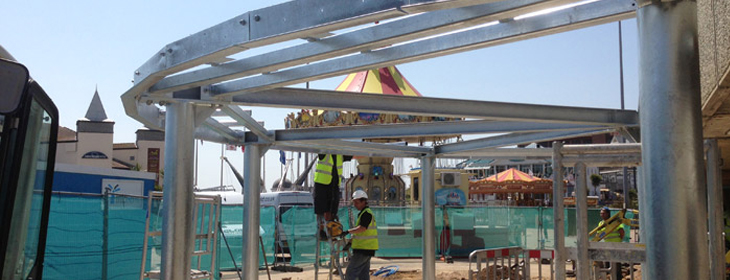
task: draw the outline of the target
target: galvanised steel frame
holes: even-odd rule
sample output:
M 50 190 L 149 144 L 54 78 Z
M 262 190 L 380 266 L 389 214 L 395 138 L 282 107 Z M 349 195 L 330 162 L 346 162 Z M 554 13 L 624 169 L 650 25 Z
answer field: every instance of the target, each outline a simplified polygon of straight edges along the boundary
M 642 124 L 641 133 L 646 191 L 653 194 L 661 188 L 663 195 L 654 195 L 648 204 L 662 210 L 649 212 L 646 271 L 649 279 L 682 278 L 709 264 L 705 239 L 707 210 L 686 215 L 687 210 L 704 204 L 690 191 L 704 189 L 703 172 L 693 172 L 682 180 L 677 173 L 659 175 L 663 170 L 682 171 L 701 169 L 702 157 L 699 110 L 699 73 L 697 51 L 696 1 L 686 0 L 662 1 L 604 0 L 585 3 L 573 0 L 297 0 L 245 13 L 165 46 L 134 72 L 134 86 L 121 96 L 128 115 L 149 127 L 166 131 L 165 169 L 180 175 L 165 177 L 165 197 L 175 201 L 166 206 L 163 228 L 174 240 L 163 241 L 162 279 L 185 279 L 190 266 L 188 258 L 174 257 L 186 254 L 192 241 L 190 234 L 170 234 L 188 230 L 184 220 L 190 209 L 187 189 L 191 188 L 192 167 L 182 164 L 192 157 L 191 142 L 196 138 L 222 143 L 246 145 L 246 185 L 259 186 L 261 157 L 267 149 L 421 158 L 426 179 L 436 157 L 490 157 L 504 146 L 615 131 L 635 140 L 639 135 L 627 133 Z M 507 103 L 483 101 L 372 95 L 283 87 L 307 81 L 493 46 L 630 18 L 638 16 L 641 50 L 641 115 L 637 111 Z M 238 106 L 253 106 L 326 109 L 458 117 L 469 120 L 447 123 L 429 123 L 287 130 L 267 130 Z M 244 211 L 245 231 L 243 275 L 247 280 L 257 277 L 258 188 L 247 188 Z M 502 135 L 426 148 L 359 142 L 361 138 L 380 137 L 471 134 L 506 133 Z M 433 243 L 435 239 L 432 202 L 433 180 L 424 180 L 424 279 L 435 279 Z M 304 43 L 234 60 L 227 56 L 294 39 L 305 39 Z M 244 132 L 211 117 L 217 109 L 250 131 Z M 393 20 L 353 31 L 336 33 L 342 30 L 385 19 Z M 660 231 L 665 225 L 684 229 L 670 234 Z M 547 13 L 533 13 L 568 4 L 579 4 Z M 691 251 L 680 244 L 693 244 Z M 682 206 L 671 210 L 666 205 Z M 679 153 L 680 147 L 692 147 Z

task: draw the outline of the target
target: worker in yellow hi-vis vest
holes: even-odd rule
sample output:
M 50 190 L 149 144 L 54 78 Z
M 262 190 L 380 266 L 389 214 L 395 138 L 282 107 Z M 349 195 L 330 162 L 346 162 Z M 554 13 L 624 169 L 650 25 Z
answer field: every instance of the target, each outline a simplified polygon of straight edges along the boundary
M 620 227 L 609 233 L 603 238 L 602 242 L 622 242 L 625 235 L 625 232 L 622 225 Z M 611 279 L 622 279 L 620 263 L 610 263 L 611 271 Z M 611 217 L 611 213 L 609 207 L 603 207 L 600 212 L 601 219 L 603 220 L 599 222 L 598 227 L 600 227 L 605 224 L 607 220 Z M 606 230 L 606 227 L 603 227 L 595 234 L 600 235 Z M 614 266 L 616 266 L 614 270 Z
M 340 178 L 343 174 L 343 162 L 352 160 L 352 156 L 348 156 L 328 154 L 319 154 L 314 177 L 315 186 L 313 195 L 314 201 L 314 209 L 315 213 L 318 217 L 318 222 L 320 226 L 320 239 L 326 240 L 327 235 L 324 231 L 322 218 L 325 222 L 336 221 L 340 198 Z
M 370 260 L 375 255 L 375 251 L 379 249 L 377 234 L 377 228 L 375 219 L 372 211 L 368 206 L 368 196 L 363 190 L 358 190 L 353 193 L 352 200 L 354 207 L 360 211 L 357 218 L 356 227 L 348 230 L 345 234 L 352 234 L 352 248 L 353 254 L 348 265 L 346 273 L 346 280 L 365 280 L 370 279 Z
M 623 225 L 615 230 L 604 237 L 602 241 L 605 242 L 622 242 L 625 235 L 625 230 L 624 232 Z M 600 212 L 601 219 L 603 220 L 599 222 L 598 227 L 602 226 L 611 216 L 610 208 L 606 207 L 603 207 Z M 606 229 L 606 227 L 604 227 L 597 231 L 597 235 L 601 235 Z

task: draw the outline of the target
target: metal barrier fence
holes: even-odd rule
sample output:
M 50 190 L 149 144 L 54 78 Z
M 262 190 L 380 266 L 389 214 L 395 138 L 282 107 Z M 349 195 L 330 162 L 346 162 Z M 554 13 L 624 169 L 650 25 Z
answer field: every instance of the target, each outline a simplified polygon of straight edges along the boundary
M 502 279 L 518 280 L 529 279 L 529 255 L 525 255 L 520 247 L 508 247 L 504 248 L 488 249 L 475 250 L 469 256 L 469 280 L 480 279 L 487 279 L 491 280 Z M 471 269 L 475 262 L 476 270 Z
M 539 279 L 542 280 L 555 280 L 555 255 L 553 250 L 524 250 L 519 247 L 505 247 L 499 248 L 474 250 L 469 256 L 469 280 L 522 280 Z M 627 279 L 635 279 L 635 270 L 634 266 L 639 263 L 620 264 L 622 263 L 612 263 L 610 268 L 607 262 L 599 261 L 594 261 L 592 264 L 592 272 L 589 279 L 596 280 L 604 280 L 611 279 L 608 275 L 616 275 L 622 273 L 620 279 L 624 279 L 625 275 L 630 277 Z M 568 276 L 575 277 L 575 261 L 568 261 L 573 264 L 572 270 L 567 270 Z
M 537 266 L 536 272 L 539 279 L 543 279 L 543 266 L 548 266 L 549 271 L 545 277 L 549 277 L 550 280 L 554 279 L 554 252 L 551 250 L 524 250 L 519 247 L 508 247 L 502 248 L 476 250 L 471 253 L 469 257 L 469 279 L 486 280 L 508 279 L 513 280 L 532 279 L 533 269 L 533 265 Z M 472 265 L 476 265 L 476 270 L 472 270 Z M 484 268 L 481 267 L 484 263 Z

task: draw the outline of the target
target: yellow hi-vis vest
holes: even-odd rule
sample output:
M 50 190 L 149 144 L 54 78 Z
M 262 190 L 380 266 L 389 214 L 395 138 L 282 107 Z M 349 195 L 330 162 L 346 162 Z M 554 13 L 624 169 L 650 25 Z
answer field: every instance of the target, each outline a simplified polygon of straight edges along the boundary
M 377 228 L 374 215 L 370 208 L 365 208 L 359 214 L 355 225 L 359 225 L 361 216 L 365 213 L 369 213 L 372 217 L 371 221 L 367 228 L 364 232 L 353 235 L 352 244 L 352 249 L 373 250 L 378 250 Z
M 620 236 L 619 229 L 620 229 L 624 228 L 621 226 L 619 226 L 612 232 L 605 236 L 603 240 L 605 242 L 622 242 L 622 240 Z M 606 229 L 606 227 L 605 227 L 601 229 L 595 234 L 599 235 L 603 233 Z M 604 225 L 604 221 L 603 220 L 599 222 L 598 226 Z
M 334 164 L 333 159 L 331 154 L 327 154 L 323 160 L 318 160 L 315 172 L 314 181 L 316 183 L 328 185 L 332 182 L 332 169 Z M 343 155 L 336 155 L 337 169 L 338 175 L 342 176 L 343 165 Z

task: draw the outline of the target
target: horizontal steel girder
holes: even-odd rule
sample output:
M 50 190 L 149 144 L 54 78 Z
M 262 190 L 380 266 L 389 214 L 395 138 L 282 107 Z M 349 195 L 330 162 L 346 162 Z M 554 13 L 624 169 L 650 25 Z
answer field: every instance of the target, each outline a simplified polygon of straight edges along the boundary
M 311 108 L 365 112 L 370 112 L 470 118 L 511 121 L 548 122 L 576 123 L 606 125 L 627 126 L 638 126 L 638 112 L 630 110 L 603 109 L 561 106 L 539 105 L 453 99 L 367 94 L 334 91 L 281 88 L 246 94 L 233 97 L 232 103 L 239 105 L 296 108 Z
M 259 138 L 263 139 L 267 142 L 273 142 L 272 133 L 266 129 L 254 119 L 252 118 L 250 114 L 243 111 L 240 107 L 233 105 L 228 105 L 223 107 L 223 111 L 224 111 L 232 118 L 249 129 L 252 133 L 256 134 Z
M 202 86 L 262 73 L 270 72 L 289 67 L 317 61 L 329 57 L 335 57 L 355 52 L 366 51 L 385 46 L 465 28 L 489 22 L 512 18 L 520 15 L 571 2 L 577 2 L 577 0 L 512 0 L 469 7 L 430 12 L 349 32 L 278 50 L 226 63 L 165 78 L 150 88 L 149 92 L 169 92 L 198 86 Z
M 351 143 L 342 143 L 348 141 L 308 141 L 306 142 L 293 142 L 277 143 L 271 148 L 281 150 L 316 153 L 326 153 L 374 157 L 419 157 L 425 154 L 432 154 L 432 148 L 419 147 L 397 146 L 380 143 L 356 143 L 364 145 L 355 145 Z
M 274 133 L 276 142 L 289 141 L 316 140 L 329 139 L 351 139 L 420 136 L 434 136 L 464 134 L 475 134 L 521 132 L 532 132 L 558 130 L 583 130 L 591 128 L 599 128 L 599 126 L 593 125 L 559 124 L 527 122 L 507 122 L 476 120 L 452 121 L 406 124 L 374 125 L 364 125 L 333 127 L 309 128 L 277 130 Z
M 548 140 L 576 137 L 606 133 L 613 131 L 608 129 L 573 131 L 559 131 L 528 133 L 515 133 L 484 138 L 437 146 L 435 149 L 435 155 L 472 151 L 488 148 L 500 147 L 535 142 L 550 141 Z
M 212 86 L 212 97 L 224 99 L 232 96 L 290 85 L 312 80 L 337 76 L 364 70 L 420 60 L 507 43 L 586 27 L 629 18 L 635 16 L 635 2 L 631 0 L 611 0 L 586 4 L 551 13 L 474 29 L 432 38 L 355 55 L 342 57 L 281 71 L 223 83 Z

